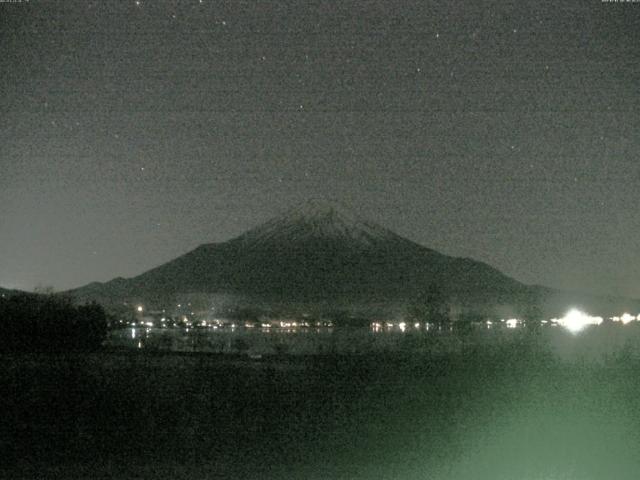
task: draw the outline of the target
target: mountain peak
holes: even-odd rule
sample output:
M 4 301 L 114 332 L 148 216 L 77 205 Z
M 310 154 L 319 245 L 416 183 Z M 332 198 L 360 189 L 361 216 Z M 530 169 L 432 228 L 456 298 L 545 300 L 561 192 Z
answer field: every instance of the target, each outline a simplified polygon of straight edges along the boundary
M 325 214 L 329 214 L 341 211 L 348 211 L 349 209 L 338 201 L 329 200 L 320 198 L 311 198 L 302 203 L 289 209 L 288 212 L 296 211 L 308 214 L 314 214 L 318 213 Z
M 329 222 L 337 222 L 353 224 L 366 223 L 363 219 L 343 205 L 337 202 L 315 199 L 310 199 L 301 204 L 291 208 L 275 218 L 286 219 L 292 221 L 298 221 L 302 220 L 311 222 L 321 220 Z
M 362 218 L 339 203 L 315 199 L 311 199 L 286 211 L 282 214 L 251 230 L 239 238 L 250 244 L 272 243 L 287 244 L 298 243 L 302 241 L 318 240 L 327 241 L 347 241 L 350 245 L 369 246 L 391 240 L 397 241 L 398 237 L 386 229 Z

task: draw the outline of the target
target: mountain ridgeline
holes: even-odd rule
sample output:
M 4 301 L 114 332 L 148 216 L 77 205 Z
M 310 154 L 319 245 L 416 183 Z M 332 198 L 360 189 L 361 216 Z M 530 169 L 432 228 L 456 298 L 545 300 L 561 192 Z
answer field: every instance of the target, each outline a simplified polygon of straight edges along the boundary
M 484 263 L 470 259 L 447 256 L 415 243 L 333 204 L 311 201 L 279 216 L 229 241 L 202 245 L 180 257 L 130 279 L 119 278 L 105 283 L 93 283 L 68 293 L 82 300 L 95 300 L 106 304 L 119 303 L 128 299 L 140 299 L 162 304 L 186 294 L 222 294 L 261 302 L 354 305 L 400 305 L 409 303 L 427 289 L 436 286 L 453 302 L 466 310 L 485 311 L 499 307 L 519 306 L 557 300 L 559 292 L 542 287 L 524 285 Z

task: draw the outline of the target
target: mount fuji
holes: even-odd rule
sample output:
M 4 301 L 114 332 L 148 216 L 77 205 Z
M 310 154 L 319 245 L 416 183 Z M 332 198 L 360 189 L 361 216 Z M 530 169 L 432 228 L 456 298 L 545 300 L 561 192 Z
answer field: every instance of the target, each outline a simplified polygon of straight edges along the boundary
M 218 294 L 253 299 L 257 302 L 347 304 L 377 304 L 406 303 L 432 285 L 436 285 L 458 304 L 469 308 L 502 305 L 520 305 L 558 296 L 558 292 L 544 287 L 525 285 L 482 262 L 470 259 L 447 256 L 408 240 L 383 227 L 362 218 L 337 204 L 313 200 L 291 209 L 227 242 L 204 244 L 169 262 L 129 279 L 120 278 L 104 283 L 95 282 L 68 293 L 80 300 L 94 300 L 107 304 L 114 304 L 133 299 L 140 299 L 162 304 L 186 294 Z

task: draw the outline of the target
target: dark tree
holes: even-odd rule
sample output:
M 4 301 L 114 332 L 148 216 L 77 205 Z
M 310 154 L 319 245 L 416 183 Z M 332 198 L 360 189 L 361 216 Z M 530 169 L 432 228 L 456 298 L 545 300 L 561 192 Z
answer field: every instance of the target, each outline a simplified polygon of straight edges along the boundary
M 525 327 L 531 330 L 537 330 L 541 325 L 541 321 L 543 317 L 542 308 L 542 300 L 540 294 L 533 294 L 523 302 L 518 308 L 518 314 L 524 322 Z
M 413 301 L 409 306 L 408 313 L 413 320 L 423 322 L 428 322 L 440 326 L 449 322 L 450 318 L 450 301 L 449 297 L 439 285 L 435 284 L 431 284 L 419 295 Z
M 24 352 L 41 351 L 78 351 L 95 350 L 101 347 L 107 332 L 107 319 L 103 308 L 95 303 L 76 307 L 68 298 L 51 295 L 22 294 L 0 299 L 0 351 Z

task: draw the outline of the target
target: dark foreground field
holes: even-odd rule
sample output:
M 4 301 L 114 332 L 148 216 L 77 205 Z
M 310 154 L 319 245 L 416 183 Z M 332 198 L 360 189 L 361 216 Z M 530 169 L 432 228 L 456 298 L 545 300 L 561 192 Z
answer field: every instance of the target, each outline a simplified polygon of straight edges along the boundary
M 640 361 L 628 350 L 601 361 L 563 360 L 548 352 L 543 343 L 525 336 L 499 346 L 474 348 L 450 355 L 396 355 L 272 358 L 257 361 L 227 356 L 104 352 L 99 354 L 2 356 L 0 374 L 0 474 L 5 478 L 209 479 L 213 478 L 298 479 L 637 479 L 640 469 Z

